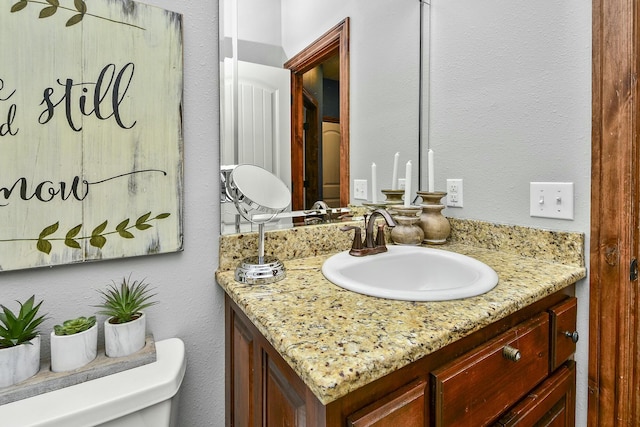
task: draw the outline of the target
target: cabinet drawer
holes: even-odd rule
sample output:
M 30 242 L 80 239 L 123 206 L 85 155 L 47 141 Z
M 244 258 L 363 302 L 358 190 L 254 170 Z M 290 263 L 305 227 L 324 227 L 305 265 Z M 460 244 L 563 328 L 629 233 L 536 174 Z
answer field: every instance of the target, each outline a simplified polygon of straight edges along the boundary
M 547 376 L 549 372 L 549 314 L 543 313 L 515 327 L 437 370 L 432 372 L 434 396 L 434 410 L 436 426 L 441 427 L 465 426 L 470 427 L 485 426 L 495 421 L 501 414 L 524 396 Z M 513 354 L 518 354 L 510 360 L 509 353 Z
M 495 426 L 506 427 L 547 426 L 575 426 L 575 365 L 572 361 L 560 368 L 549 378 L 501 418 Z
M 569 299 L 549 309 L 551 325 L 551 344 L 550 363 L 552 371 L 563 364 L 573 353 L 575 353 L 578 336 L 576 328 L 577 302 L 577 298 L 569 298 Z

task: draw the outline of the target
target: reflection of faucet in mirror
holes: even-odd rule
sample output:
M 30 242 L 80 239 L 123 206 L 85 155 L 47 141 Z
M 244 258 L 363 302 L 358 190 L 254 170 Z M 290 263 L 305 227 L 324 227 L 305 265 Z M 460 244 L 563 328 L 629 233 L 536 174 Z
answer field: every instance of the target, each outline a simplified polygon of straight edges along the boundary
M 311 225 L 325 223 L 330 223 L 338 221 L 342 221 L 351 219 L 353 215 L 351 213 L 348 208 L 332 208 L 324 201 L 320 200 L 315 202 L 312 206 L 310 210 L 303 210 L 301 216 L 304 216 L 304 225 Z M 295 216 L 296 212 L 292 214 Z
M 375 209 L 372 213 L 365 217 L 365 243 L 363 248 L 362 242 L 361 231 L 359 227 L 351 226 L 347 226 L 340 228 L 343 231 L 355 230 L 354 239 L 349 254 L 355 256 L 363 256 L 381 253 L 387 251 L 384 233 L 384 228 L 385 224 L 390 227 L 395 227 L 396 223 L 389 213 L 384 209 Z M 374 228 L 377 216 L 382 217 L 386 221 L 377 225 L 377 232 L 374 240 Z
M 290 203 L 290 192 L 284 183 L 274 175 L 262 168 L 252 165 L 238 165 L 226 175 L 226 194 L 234 203 L 239 213 L 247 220 L 258 225 L 259 229 L 258 238 L 258 256 L 244 259 L 237 268 L 235 274 L 235 279 L 241 283 L 256 284 L 264 284 L 274 282 L 285 278 L 285 270 L 283 264 L 274 257 L 266 257 L 264 249 L 264 225 L 285 209 Z
M 320 200 L 321 201 L 316 201 L 312 206 L 311 208 L 312 210 L 317 209 L 329 209 L 329 208 L 328 204 L 324 201 Z
M 330 221 L 330 213 L 328 213 L 329 207 L 327 203 L 321 200 L 317 201 L 312 205 L 310 210 L 305 210 L 305 214 L 309 214 L 304 217 L 304 221 L 305 225 L 309 225 L 318 224 Z

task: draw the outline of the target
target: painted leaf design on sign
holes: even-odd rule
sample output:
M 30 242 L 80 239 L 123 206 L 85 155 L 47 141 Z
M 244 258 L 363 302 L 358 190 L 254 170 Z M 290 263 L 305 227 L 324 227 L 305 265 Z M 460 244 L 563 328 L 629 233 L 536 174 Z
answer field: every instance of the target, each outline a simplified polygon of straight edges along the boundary
M 121 237 L 126 238 L 134 238 L 135 236 L 126 229 L 129 222 L 129 219 L 127 219 L 123 221 L 116 227 L 116 230 Z
M 59 226 L 59 222 L 57 222 L 53 224 L 44 228 L 39 235 L 40 240 L 41 239 L 50 235 L 56 232 Z
M 82 224 L 80 224 L 75 227 L 69 230 L 66 235 L 65 238 L 64 242 L 66 246 L 76 249 L 81 249 L 81 246 L 78 241 L 74 239 L 78 234 L 82 228 Z
M 23 0 L 14 4 L 11 8 L 11 12 L 17 12 L 25 8 L 28 4 L 29 3 L 25 0 Z
M 40 11 L 39 18 L 45 18 L 49 17 L 53 15 L 57 12 L 58 7 L 56 6 L 50 6 L 44 8 Z
M 106 236 L 116 234 L 125 239 L 132 239 L 136 236 L 128 230 L 136 229 L 145 230 L 154 227 L 147 222 L 164 219 L 172 215 L 169 213 L 162 213 L 152 217 L 150 212 L 148 212 L 138 218 L 134 224 L 130 225 L 131 219 L 126 219 L 120 222 L 113 231 L 107 231 L 108 221 L 106 220 L 93 229 L 90 236 L 82 236 L 79 234 L 84 224 L 79 224 L 68 230 L 63 238 L 61 237 L 56 238 L 51 236 L 57 232 L 59 228 L 59 221 L 46 227 L 41 231 L 37 239 L 10 239 L 4 240 L 0 239 L 0 243 L 4 242 L 21 241 L 37 241 L 36 248 L 41 252 L 50 254 L 52 247 L 51 241 L 62 241 L 65 246 L 74 249 L 83 249 L 79 241 L 88 240 L 90 245 L 100 249 L 104 247 L 107 242 Z
M 148 212 L 137 219 L 135 226 L 138 230 L 144 230 L 152 227 L 151 225 L 147 224 L 146 223 L 149 218 L 152 212 Z
M 80 13 L 75 14 L 67 20 L 65 26 L 68 27 L 75 25 L 83 21 L 85 15 L 117 24 L 124 25 L 142 30 L 145 30 L 145 28 L 125 22 L 118 21 L 105 17 L 93 14 L 87 13 L 88 9 L 85 0 L 73 0 L 75 11 L 73 8 L 60 5 L 60 0 L 46 0 L 46 2 L 41 0 L 21 0 L 11 6 L 11 12 L 17 12 L 25 8 L 30 3 L 49 5 L 41 10 L 39 14 L 39 18 L 47 18 L 52 16 L 60 9 L 71 12 L 76 11 Z
M 56 232 L 59 226 L 59 221 L 53 224 L 46 227 L 40 232 L 39 237 L 37 241 L 37 249 L 42 252 L 49 254 L 52 248 L 51 244 L 45 237 L 49 236 Z
M 50 254 L 52 247 L 51 243 L 49 241 L 40 239 L 37 242 L 37 249 L 41 252 L 43 252 L 47 254 Z
M 69 27 L 76 24 L 81 22 L 84 16 L 84 14 L 82 13 L 80 13 L 73 16 L 66 22 L 65 26 L 68 27 Z
M 104 221 L 104 222 L 95 228 L 92 232 L 90 240 L 91 245 L 98 248 L 102 248 L 106 243 L 107 239 L 101 234 L 106 228 L 108 221 Z
M 89 242 L 93 246 L 98 248 L 102 248 L 106 244 L 107 240 L 104 236 L 100 235 L 95 235 L 97 236 L 92 236 Z
M 81 13 L 81 14 L 85 14 L 87 10 L 87 8 L 86 3 L 82 0 L 74 0 L 74 5 L 77 11 Z

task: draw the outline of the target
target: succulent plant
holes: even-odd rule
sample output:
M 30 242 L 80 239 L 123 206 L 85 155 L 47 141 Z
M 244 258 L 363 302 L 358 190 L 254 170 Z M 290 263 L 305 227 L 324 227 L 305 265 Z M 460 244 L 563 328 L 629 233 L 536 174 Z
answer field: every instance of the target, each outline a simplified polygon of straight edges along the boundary
M 43 300 L 34 306 L 35 298 L 35 294 L 23 303 L 16 301 L 20 306 L 20 310 L 18 314 L 14 314 L 10 309 L 0 304 L 1 311 L 0 314 L 0 348 L 7 348 L 16 346 L 27 343 L 38 335 L 38 327 L 45 319 L 46 314 L 36 318 Z
M 54 333 L 59 336 L 66 335 L 71 335 L 79 333 L 87 330 L 94 326 L 96 322 L 96 316 L 92 316 L 88 317 L 80 317 L 64 321 L 62 325 L 54 325 Z
M 144 280 L 131 282 L 130 278 L 123 278 L 121 283 L 118 285 L 114 282 L 108 286 L 106 290 L 97 290 L 103 296 L 103 301 L 99 306 L 95 306 L 102 309 L 97 313 L 109 316 L 111 323 L 126 323 L 138 318 L 142 310 L 157 303 L 157 301 L 149 301 L 157 294 L 152 294 L 152 289 L 149 289 L 149 284 L 144 282 Z

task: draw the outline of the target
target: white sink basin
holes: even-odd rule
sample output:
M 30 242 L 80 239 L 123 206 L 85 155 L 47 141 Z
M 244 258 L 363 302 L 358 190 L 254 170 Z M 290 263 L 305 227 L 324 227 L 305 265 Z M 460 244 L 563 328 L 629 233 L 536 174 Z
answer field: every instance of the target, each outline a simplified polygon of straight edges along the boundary
M 384 298 L 411 301 L 437 301 L 459 299 L 480 295 L 494 288 L 498 282 L 498 276 L 492 268 L 471 257 L 439 249 L 421 247 L 388 245 L 388 252 L 360 257 L 351 256 L 345 251 L 332 256 L 325 261 L 322 267 L 322 273 L 329 281 L 345 289 L 367 295 Z

